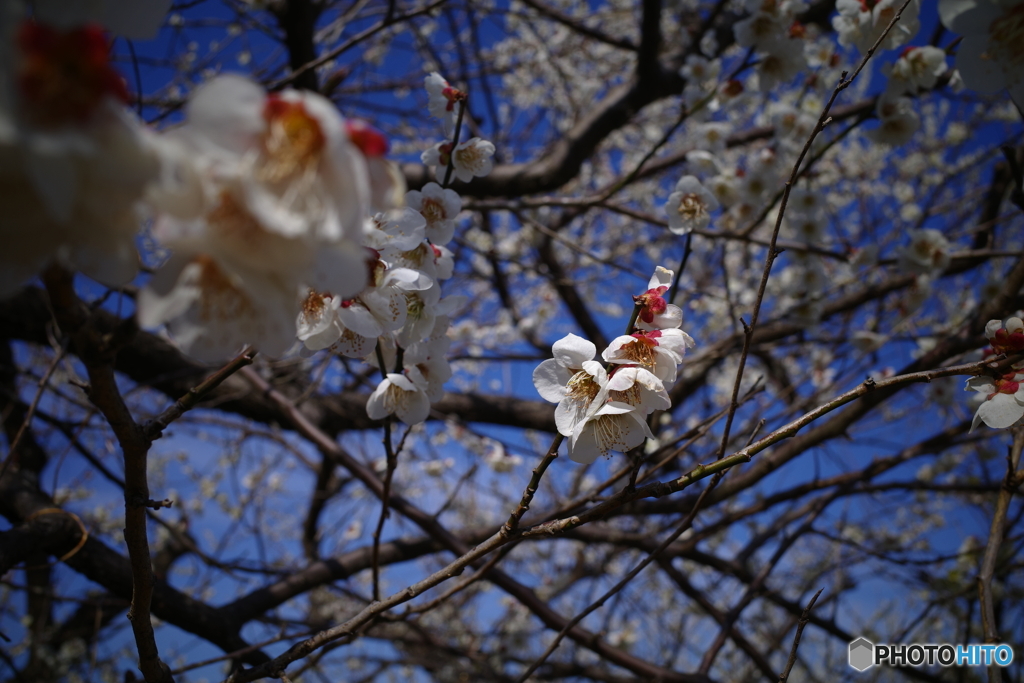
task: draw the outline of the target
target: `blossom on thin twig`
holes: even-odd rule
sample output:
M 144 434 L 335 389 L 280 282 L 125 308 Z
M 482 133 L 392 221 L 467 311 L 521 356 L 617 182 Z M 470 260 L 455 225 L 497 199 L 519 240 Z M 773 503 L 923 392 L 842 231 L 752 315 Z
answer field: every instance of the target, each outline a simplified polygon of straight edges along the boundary
M 710 214 L 719 208 L 719 203 L 715 195 L 705 188 L 695 176 L 688 175 L 681 178 L 677 183 L 674 191 L 669 197 L 665 208 L 669 218 L 669 229 L 675 234 L 684 235 L 696 229 L 704 229 L 710 222 Z

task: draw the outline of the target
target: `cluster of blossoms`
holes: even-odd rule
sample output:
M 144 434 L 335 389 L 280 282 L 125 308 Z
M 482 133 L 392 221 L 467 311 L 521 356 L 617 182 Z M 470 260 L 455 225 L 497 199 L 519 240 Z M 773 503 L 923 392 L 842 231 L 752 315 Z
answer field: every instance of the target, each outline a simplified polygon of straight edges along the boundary
M 376 354 L 383 378 L 367 402 L 368 416 L 379 420 L 393 414 L 410 426 L 427 420 L 431 404 L 443 397 L 443 384 L 453 375 L 445 356 L 450 345 L 448 315 L 463 302 L 460 296 L 441 297 L 440 281 L 451 278 L 454 266 L 451 252 L 444 246 L 453 239 L 456 218 L 461 209 L 461 199 L 455 191 L 430 182 L 422 190 L 406 192 L 401 207 L 391 207 L 365 222 L 361 242 L 369 252 L 369 276 L 356 290 L 341 294 L 310 289 L 297 320 L 298 336 L 309 352 L 329 347 L 346 356 L 365 359 Z M 444 159 L 438 178 L 444 181 L 449 161 L 455 176 L 465 181 L 490 172 L 493 145 L 475 138 Z M 447 135 L 455 134 L 455 106 L 465 100 L 465 94 L 451 86 L 435 72 L 426 78 L 430 112 L 441 119 Z M 459 154 L 468 148 L 473 154 Z
M 446 361 L 448 317 L 461 298 L 441 296 L 440 282 L 453 274 L 452 254 L 445 245 L 452 240 L 462 201 L 455 192 L 434 182 L 408 194 L 397 166 L 386 159 L 388 141 L 365 122 L 344 119 L 329 100 L 312 92 L 287 90 L 271 94 L 244 76 L 219 75 L 196 89 L 186 106 L 183 125 L 161 135 L 147 128 L 127 108 L 126 83 L 109 63 L 109 38 L 95 21 L 105 21 L 128 38 L 152 37 L 169 3 L 158 0 L 136 3 L 91 3 L 61 12 L 62 3 L 39 1 L 29 19 L 18 2 L 0 2 L 0 159 L 0 200 L 5 211 L 0 296 L 7 295 L 53 261 L 81 271 L 110 286 L 128 285 L 140 269 L 135 241 L 144 218 L 152 218 L 152 236 L 171 254 L 136 297 L 140 325 L 164 329 L 185 352 L 202 361 L 220 361 L 252 344 L 270 358 L 286 354 L 299 338 L 307 352 L 332 347 L 343 355 L 382 362 L 383 380 L 367 404 L 374 419 L 393 413 L 410 425 L 424 420 L 452 373 Z M 476 138 L 459 145 L 457 137 L 435 147 L 438 178 L 446 184 L 451 174 L 465 182 L 490 171 L 494 145 Z M 450 137 L 466 95 L 433 73 L 426 79 L 430 107 Z
M 373 205 L 373 198 L 393 195 L 387 187 L 371 188 L 371 182 L 395 183 L 392 175 L 371 175 L 369 165 L 387 149 L 380 138 L 344 120 L 329 101 L 313 93 L 288 90 L 268 95 L 260 85 L 239 76 L 224 75 L 211 80 L 196 90 L 186 109 L 186 123 L 169 137 L 163 182 L 151 193 L 150 202 L 158 212 L 152 234 L 173 254 L 138 296 L 138 316 L 143 327 L 165 326 L 184 350 L 199 359 L 217 361 L 251 343 L 273 358 L 286 352 L 295 341 L 295 317 L 302 294 L 308 287 L 346 297 L 359 292 L 367 282 L 367 255 L 361 244 L 364 217 Z
M 108 38 L 96 22 L 105 21 L 119 34 L 129 38 L 150 38 L 158 29 L 168 2 L 61 3 L 52 1 L 36 2 L 34 16 L 27 17 L 20 2 L 0 2 L 0 198 L 4 218 L 0 223 L 0 297 L 7 295 L 55 259 L 112 287 L 128 284 L 139 271 L 134 241 L 141 221 L 137 201 L 159 173 L 159 156 L 153 134 L 125 107 L 128 97 L 127 85 L 108 62 Z
M 737 45 L 756 49 L 759 59 L 756 67 L 759 87 L 762 92 L 767 92 L 788 82 L 807 66 L 804 50 L 805 29 L 796 19 L 797 15 L 807 9 L 808 5 L 802 0 L 746 0 L 746 8 L 751 14 L 736 24 L 734 28 Z
M 559 433 L 569 438 L 569 453 L 572 460 L 584 464 L 593 462 L 599 454 L 607 456 L 612 450 L 624 452 L 641 444 L 645 438 L 653 438 L 646 419 L 654 410 L 668 410 L 672 406 L 666 389 L 675 381 L 678 367 L 687 349 L 694 346 L 692 338 L 680 329 L 683 314 L 679 308 L 664 299 L 672 281 L 674 272 L 658 266 L 648 285 L 648 291 L 633 298 L 639 309 L 633 333 L 615 338 L 601 354 L 607 366 L 594 360 L 597 350 L 593 343 L 571 333 L 553 345 L 553 358 L 543 361 L 533 372 L 533 383 L 543 399 L 556 403 L 555 420 Z
M 915 309 L 929 296 L 936 281 L 949 265 L 951 261 L 952 245 L 940 231 L 930 228 L 912 230 L 909 244 L 897 250 L 897 264 L 903 270 L 916 276 L 916 281 L 903 302 L 908 311 Z
M 997 378 L 987 377 L 976 377 L 968 379 L 965 389 L 979 392 L 985 397 L 976 412 L 971 427 L 972 432 L 981 421 L 991 428 L 1004 428 L 1012 426 L 1024 417 L 1024 361 L 1011 365 L 1011 371 Z M 991 345 L 991 354 L 1018 354 L 1024 352 L 1024 322 L 1018 317 L 1011 317 L 1004 322 L 999 320 L 991 320 L 986 326 L 985 334 Z
M 902 5 L 902 0 L 837 0 L 836 7 L 838 14 L 832 21 L 833 27 L 837 32 L 840 45 L 847 46 L 853 45 L 863 53 L 870 49 L 882 35 Z M 916 34 L 920 27 L 919 17 L 920 7 L 920 0 L 913 0 L 904 10 L 899 20 L 885 37 L 878 49 L 889 50 L 902 46 Z

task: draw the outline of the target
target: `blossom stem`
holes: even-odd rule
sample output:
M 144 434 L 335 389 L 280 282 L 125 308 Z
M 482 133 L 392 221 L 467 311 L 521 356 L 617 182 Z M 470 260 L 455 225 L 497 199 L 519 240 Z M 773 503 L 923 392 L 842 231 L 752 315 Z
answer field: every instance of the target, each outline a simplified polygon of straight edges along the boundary
M 693 232 L 692 231 L 687 234 L 682 257 L 674 278 L 666 300 L 669 304 L 673 302 L 677 293 L 682 274 L 687 264 L 691 252 Z
M 547 468 L 558 456 L 558 451 L 564 439 L 563 434 L 557 434 L 553 440 L 545 456 L 533 471 L 529 484 L 524 491 L 519 504 L 502 527 L 500 532 L 502 536 L 507 536 L 516 530 L 522 517 L 528 509 L 536 492 L 539 488 L 540 482 Z
M 459 108 L 456 121 L 455 129 L 451 145 L 451 151 L 449 155 L 449 159 L 442 184 L 442 188 L 448 188 L 450 183 L 452 174 L 454 170 L 454 158 L 457 145 L 460 137 L 464 114 L 467 100 L 464 98 L 459 101 Z
M 561 434 L 556 434 L 545 456 L 534 470 L 529 483 L 523 493 L 520 502 L 501 529 L 501 536 L 507 536 L 516 530 L 522 517 L 529 508 L 530 503 L 539 487 L 540 481 L 549 465 L 558 457 L 558 450 L 565 437 Z M 642 304 L 635 304 L 624 334 L 632 333 L 637 319 L 642 308 Z M 611 370 L 615 364 L 607 363 L 607 370 Z
M 373 536 L 373 541 L 371 554 L 372 574 L 372 592 L 374 601 L 380 601 L 380 568 L 379 564 L 380 546 L 380 541 L 384 525 L 389 514 L 389 505 L 391 486 L 393 475 L 397 465 L 397 458 L 392 443 L 392 416 L 388 415 L 384 420 L 383 442 L 387 463 L 381 498 L 381 512 Z M 382 379 L 387 379 L 387 369 L 379 339 L 375 351 Z M 395 373 L 401 372 L 402 358 L 402 350 L 397 346 Z

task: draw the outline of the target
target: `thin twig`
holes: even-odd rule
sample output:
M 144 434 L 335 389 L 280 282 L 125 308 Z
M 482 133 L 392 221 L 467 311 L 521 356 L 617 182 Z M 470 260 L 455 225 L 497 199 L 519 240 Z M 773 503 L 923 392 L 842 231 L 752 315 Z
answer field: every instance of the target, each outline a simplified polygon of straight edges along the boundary
M 389 515 L 389 504 L 392 480 L 397 463 L 397 456 L 392 444 L 392 415 L 387 415 L 384 420 L 382 440 L 386 457 L 386 469 L 381 500 L 381 510 L 372 540 L 371 562 L 372 568 L 372 592 L 374 601 L 380 600 L 379 581 L 379 562 L 380 540 L 385 522 Z M 387 370 L 380 342 L 378 342 L 375 349 L 381 375 L 383 381 L 387 379 Z
M 770 242 L 760 283 L 749 323 L 744 323 L 744 342 L 739 361 L 731 397 L 729 414 L 727 416 L 719 449 L 719 458 L 724 455 L 727 448 L 735 413 L 739 406 L 738 401 L 741 384 L 751 344 L 774 261 L 779 253 L 776 245 L 791 190 L 799 175 L 802 163 L 817 136 L 831 120 L 829 113 L 833 104 L 841 92 L 849 87 L 866 65 L 884 39 L 899 20 L 904 10 L 914 0 L 905 0 L 886 28 L 867 52 L 852 75 L 847 79 L 847 72 L 843 72 L 839 82 L 828 101 L 823 108 L 818 121 L 795 162 L 789 179 L 785 185 L 778 213 Z
M 54 357 L 43 376 L 39 381 L 36 393 L 13 440 L 12 440 L 8 449 L 8 456 L 0 467 L 0 478 L 4 475 L 9 464 L 15 459 L 18 446 L 29 426 L 50 378 L 67 351 L 67 340 L 54 355 Z
M 800 642 L 803 630 L 810 618 L 810 612 L 824 588 L 820 588 L 814 595 L 802 613 L 797 625 L 793 643 L 784 671 L 780 674 L 779 683 L 785 683 L 787 680 L 796 661 L 797 650 Z
M 311 70 L 316 69 L 334 60 L 348 50 L 392 25 L 423 15 L 444 4 L 448 0 L 434 0 L 436 1 L 397 17 L 387 16 L 380 22 L 368 28 L 351 38 L 343 44 L 320 55 L 315 59 L 294 70 L 290 74 L 267 86 L 268 90 L 277 90 L 292 83 Z
M 537 670 L 557 648 L 568 632 L 590 614 L 605 604 L 605 602 L 620 591 L 658 556 L 663 551 L 679 538 L 686 530 L 690 528 L 704 500 L 710 491 L 714 489 L 725 475 L 726 471 L 721 471 L 714 476 L 709 484 L 701 493 L 693 507 L 684 519 L 680 526 L 608 591 L 567 623 L 556 636 L 544 653 L 518 678 L 517 683 L 525 683 L 532 673 Z
M 156 417 L 146 422 L 142 427 L 145 437 L 152 441 L 160 438 L 164 429 L 188 411 L 195 407 L 207 394 L 240 369 L 252 363 L 257 351 L 250 347 L 244 351 L 198 385 L 191 389 L 171 406 Z

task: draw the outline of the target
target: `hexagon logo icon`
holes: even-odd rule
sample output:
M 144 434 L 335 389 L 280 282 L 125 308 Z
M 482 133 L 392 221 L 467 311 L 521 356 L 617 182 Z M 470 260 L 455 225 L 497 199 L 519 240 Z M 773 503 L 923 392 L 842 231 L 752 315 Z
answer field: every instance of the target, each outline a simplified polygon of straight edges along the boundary
M 862 637 L 861 637 L 849 643 L 849 665 L 861 673 L 873 665 L 874 644 Z

